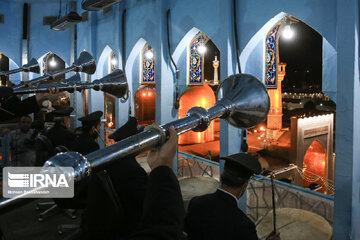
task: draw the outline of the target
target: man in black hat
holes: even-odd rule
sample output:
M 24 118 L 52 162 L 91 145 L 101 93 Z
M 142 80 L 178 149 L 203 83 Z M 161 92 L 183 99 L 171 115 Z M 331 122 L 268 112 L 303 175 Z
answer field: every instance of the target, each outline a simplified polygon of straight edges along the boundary
M 82 122 L 82 134 L 71 143 L 70 150 L 78 152 L 84 155 L 90 153 L 99 149 L 99 145 L 95 140 L 98 138 L 100 130 L 100 124 L 103 113 L 102 111 L 96 111 L 78 119 L 78 120 Z
M 238 208 L 238 199 L 243 195 L 246 190 L 247 185 L 250 178 L 253 174 L 259 174 L 261 171 L 261 166 L 256 157 L 245 153 L 238 153 L 227 157 L 221 158 L 225 160 L 225 165 L 223 173 L 221 177 L 222 186 L 215 193 L 193 198 L 189 203 L 188 212 L 185 221 L 185 232 L 189 235 L 189 240 L 204 239 L 210 240 L 213 239 L 249 239 L 253 240 L 258 239 L 256 232 L 255 224 Z M 278 234 L 273 233 L 266 239 L 280 239 Z
M 46 135 L 49 139 L 53 145 L 53 149 L 60 145 L 64 146 L 69 149 L 70 147 L 70 143 L 75 139 L 75 135 L 71 132 L 69 131 L 70 127 L 70 115 L 71 113 L 74 109 L 71 107 L 66 109 L 58 110 L 53 111 L 55 125 L 48 131 Z

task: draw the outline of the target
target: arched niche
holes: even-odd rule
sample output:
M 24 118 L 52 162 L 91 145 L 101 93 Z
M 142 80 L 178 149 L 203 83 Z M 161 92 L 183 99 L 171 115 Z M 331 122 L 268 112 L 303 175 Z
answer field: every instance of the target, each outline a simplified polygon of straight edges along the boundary
M 42 76 L 47 73 L 54 72 L 65 69 L 67 66 L 66 62 L 56 54 L 52 52 L 48 52 L 39 58 L 38 61 L 40 68 L 40 74 Z M 56 109 L 64 109 L 70 107 L 70 93 L 66 91 L 60 92 L 55 94 L 43 93 L 38 93 L 35 95 L 40 95 L 41 99 L 52 101 L 51 102 L 52 107 Z M 67 77 L 67 73 L 56 77 L 52 80 L 47 82 L 58 82 L 63 79 Z M 37 74 L 30 74 L 29 77 L 31 77 L 30 80 L 40 75 Z M 45 115 L 45 121 L 51 121 L 50 117 Z M 37 116 L 34 117 L 37 118 Z
M 101 110 L 103 113 L 103 117 L 106 121 L 102 125 L 100 133 L 106 144 L 106 145 L 110 145 L 115 142 L 107 137 L 118 127 L 118 117 L 120 113 L 118 106 L 119 99 L 112 95 L 99 91 L 90 90 L 89 97 L 90 106 L 88 113 Z M 95 74 L 93 75 L 92 80 L 100 79 L 115 70 L 119 68 L 119 56 L 110 46 L 106 45 L 101 54 L 99 58 Z M 103 146 L 103 143 L 99 144 Z
M 296 145 L 290 133 L 293 134 L 293 126 L 291 120 L 291 116 L 300 116 L 305 117 L 322 115 L 330 112 L 325 108 L 326 103 L 320 101 L 315 95 L 324 95 L 315 93 L 313 97 L 308 94 L 286 94 L 281 91 L 286 81 L 286 72 L 289 66 L 286 60 L 281 59 L 279 52 L 283 51 L 282 46 L 285 42 L 282 38 L 282 30 L 286 24 L 290 22 L 293 27 L 302 25 L 306 30 L 318 35 L 319 49 L 323 54 L 319 54 L 322 62 L 318 63 L 320 69 L 322 69 L 322 89 L 325 94 L 329 94 L 329 97 L 336 100 L 336 87 L 335 90 L 331 87 L 336 85 L 336 69 L 336 61 L 332 60 L 336 59 L 336 53 L 333 47 L 315 30 L 311 26 L 292 16 L 282 12 L 271 19 L 253 36 L 244 49 L 241 54 L 240 59 L 242 71 L 254 75 L 267 85 L 270 96 L 270 111 L 267 120 L 267 128 L 263 125 L 251 130 L 248 135 L 249 151 L 257 151 L 265 148 L 270 151 L 269 155 L 276 156 L 285 149 L 291 151 L 292 146 Z M 326 169 L 326 175 L 331 181 L 333 173 L 332 160 L 330 160 L 329 168 Z M 296 165 L 301 168 L 303 163 L 303 155 Z M 327 156 L 332 155 L 332 149 L 327 148 Z M 281 157 L 291 160 L 291 156 L 284 154 Z M 288 106 L 299 108 L 293 112 Z M 319 127 L 318 123 L 314 123 L 313 128 Z M 308 107 L 313 100 L 313 108 Z M 297 179 L 296 184 L 303 186 Z M 326 97 L 321 100 L 329 102 Z M 315 43 L 308 41 L 308 45 Z M 329 135 L 333 137 L 332 131 Z M 306 50 L 302 48 L 304 54 Z
M 7 71 L 19 68 L 19 67 L 14 61 L 4 54 L 2 53 L 0 53 L 0 72 L 3 71 Z M 8 75 L 10 76 L 2 76 L 0 80 L 0 85 L 16 85 L 20 83 L 22 79 L 22 74 L 20 71 L 19 73 Z
M 174 53 L 174 61 L 178 61 L 181 65 L 186 57 L 186 82 L 180 82 L 178 86 L 182 93 L 179 103 L 179 110 L 178 114 L 179 118 L 184 117 L 186 113 L 191 107 L 200 106 L 205 108 L 209 108 L 215 104 L 215 96 L 214 91 L 220 82 L 218 77 L 219 75 L 220 52 L 216 46 L 205 33 L 193 27 L 183 39 L 179 44 Z M 216 120 L 212 122 L 207 130 L 201 133 L 197 132 L 190 132 L 185 134 L 179 138 L 179 148 L 180 150 L 204 157 L 210 157 L 209 152 L 212 159 L 216 159 L 219 155 L 220 149 L 219 137 L 220 133 L 220 121 Z M 183 40 L 189 41 L 186 44 Z M 185 52 L 184 45 L 187 45 Z
M 326 170 L 326 165 L 327 161 L 326 156 L 326 150 L 324 146 L 316 139 L 309 147 L 306 152 L 304 157 L 303 164 L 303 187 L 311 187 L 311 184 L 318 184 L 322 188 L 316 191 L 323 193 L 331 192 L 333 191 L 329 189 L 328 185 L 324 179 L 328 178 L 327 177 Z
M 135 93 L 134 98 L 134 116 L 137 118 L 139 125 L 149 125 L 155 123 L 156 96 L 156 78 L 155 74 L 156 58 L 156 54 L 153 48 L 147 43 L 142 49 L 140 53 L 139 78 L 140 86 Z
M 198 65 L 204 64 L 206 66 L 201 66 L 201 67 L 210 69 L 213 68 L 215 57 L 215 55 L 220 64 L 220 52 L 216 45 L 204 32 L 194 26 L 193 28 L 189 30 L 181 40 L 177 46 L 172 56 L 175 63 L 178 67 L 181 74 L 186 73 L 186 77 L 182 75 L 177 83 L 176 81 L 174 85 L 178 87 L 180 92 L 184 91 L 188 85 L 201 85 L 201 83 L 190 83 L 191 78 L 190 76 L 192 67 L 192 63 L 190 60 L 190 56 L 195 53 L 200 58 L 197 64 Z M 202 81 L 205 80 L 209 80 L 208 84 L 213 85 L 212 83 L 214 74 L 213 71 L 208 73 L 201 71 L 199 73 Z M 207 49 L 204 54 L 200 57 L 196 50 L 194 52 L 193 48 L 198 46 L 204 44 Z M 220 76 L 220 69 L 221 68 L 217 67 L 218 71 L 218 76 Z M 198 63 L 201 62 L 201 64 Z
M 49 72 L 54 72 L 65 69 L 66 68 L 66 64 L 64 60 L 60 58 L 57 54 L 50 52 L 48 52 L 48 53 L 42 56 L 38 61 L 40 68 L 40 74 L 41 76 Z M 52 82 L 58 82 L 66 77 L 64 73 L 63 75 L 61 75 L 54 78 L 56 79 L 49 81 Z
M 270 30 L 283 21 L 285 17 L 289 16 L 300 21 L 302 21 L 301 19 L 283 12 L 281 12 L 265 23 L 263 26 L 250 40 L 242 51 L 240 56 L 240 60 L 242 72 L 245 72 L 254 76 L 265 82 L 265 69 L 264 67 L 266 59 L 265 51 L 266 41 L 266 37 Z M 322 91 L 328 96 L 336 103 L 336 81 L 337 83 L 336 74 L 337 64 L 336 60 L 337 54 L 335 48 L 319 33 L 322 38 L 323 59 L 322 68 Z M 303 21 L 303 22 L 310 27 L 312 26 Z
M 155 106 L 156 98 L 155 85 L 141 85 L 135 94 L 135 116 L 138 121 L 139 126 L 140 125 L 145 126 L 155 123 Z

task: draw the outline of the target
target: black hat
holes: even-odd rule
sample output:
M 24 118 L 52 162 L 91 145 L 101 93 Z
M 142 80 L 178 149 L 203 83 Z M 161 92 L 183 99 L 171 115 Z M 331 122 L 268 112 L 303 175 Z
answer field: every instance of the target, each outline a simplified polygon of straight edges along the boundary
M 2 86 L 1 88 L 0 86 L 0 99 L 5 98 L 7 98 L 13 95 L 13 89 L 10 87 L 6 87 Z
M 244 179 L 245 180 L 249 179 L 253 174 L 260 174 L 262 169 L 257 157 L 251 155 L 246 153 L 239 153 L 222 158 L 220 158 L 226 160 L 223 174 L 223 178 L 225 176 L 235 182 L 241 183 Z
M 102 117 L 103 113 L 102 111 L 95 111 L 97 112 L 93 112 L 83 117 L 77 119 L 82 122 L 83 126 L 84 124 L 89 125 L 94 124 L 100 121 L 101 117 Z
M 108 136 L 109 139 L 113 139 L 116 142 L 120 141 L 141 131 L 143 130 L 138 129 L 137 126 L 138 123 L 136 118 L 131 116 L 130 116 L 127 122 L 119 128 L 114 132 Z
M 69 117 L 71 113 L 72 113 L 74 109 L 71 107 L 68 108 L 59 110 L 56 110 L 52 112 L 54 115 L 54 117 Z

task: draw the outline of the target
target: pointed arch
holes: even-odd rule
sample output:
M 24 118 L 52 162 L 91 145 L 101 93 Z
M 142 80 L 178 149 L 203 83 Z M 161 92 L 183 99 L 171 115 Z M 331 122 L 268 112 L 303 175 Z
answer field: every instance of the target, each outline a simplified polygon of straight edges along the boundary
M 95 75 L 97 79 L 98 79 L 108 74 L 109 73 L 110 63 L 110 58 L 111 54 L 113 51 L 110 47 L 109 45 L 106 45 L 101 53 L 97 63 L 96 71 Z
M 301 19 L 291 15 L 284 12 L 280 12 L 263 25 L 263 27 L 251 38 L 242 51 L 240 56 L 241 68 L 246 73 L 253 75 L 258 78 L 264 82 L 265 80 L 265 56 L 266 36 L 269 31 L 280 21 L 286 16 L 291 16 L 302 21 Z M 322 37 L 323 41 L 323 49 L 322 86 L 322 91 L 328 96 L 336 103 L 336 68 L 337 63 L 336 60 L 336 51 L 334 47 L 317 31 Z M 303 21 L 303 22 L 316 31 L 312 26 Z
M 139 75 L 139 69 L 135 67 L 135 66 L 137 62 L 139 67 L 140 65 L 140 55 L 141 51 L 147 43 L 146 39 L 140 38 L 135 44 L 130 53 L 126 61 L 125 69 L 127 77 L 129 90 L 130 94 L 129 99 L 127 102 L 129 105 L 130 103 L 131 113 L 134 114 L 134 105 L 132 101 L 134 100 L 136 88 L 137 90 L 140 84 L 138 73 Z M 134 81 L 134 79 L 138 79 L 138 81 Z

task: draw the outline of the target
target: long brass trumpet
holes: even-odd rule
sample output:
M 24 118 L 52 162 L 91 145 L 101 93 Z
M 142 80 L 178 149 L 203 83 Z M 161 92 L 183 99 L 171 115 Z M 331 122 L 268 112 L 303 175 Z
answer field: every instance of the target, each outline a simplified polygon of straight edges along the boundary
M 128 89 L 128 83 L 127 85 L 125 74 L 120 70 L 115 70 L 115 71 L 98 80 L 95 80 L 89 83 L 82 83 L 79 73 L 77 73 L 73 76 L 67 79 L 64 79 L 58 83 L 47 83 L 39 84 L 35 86 L 24 88 L 18 88 L 13 90 L 13 94 L 22 94 L 39 93 L 48 92 L 49 87 L 59 92 L 64 91 L 72 92 L 77 91 L 81 91 L 85 89 L 93 89 L 97 91 L 102 91 L 113 95 L 119 98 L 123 97 L 126 93 Z M 0 89 L 1 92 L 1 86 Z
M 2 76 L 14 74 L 20 72 L 31 72 L 38 73 L 40 72 L 40 68 L 38 63 L 36 59 L 34 58 L 32 58 L 28 63 L 23 65 L 22 67 L 15 69 L 7 71 L 0 72 L 0 76 Z
M 88 52 L 84 51 L 80 53 L 80 55 L 70 67 L 54 72 L 49 72 L 42 76 L 29 81 L 24 82 L 24 81 L 20 84 L 16 86 L 12 87 L 15 89 L 18 89 L 30 86 L 34 86 L 36 84 L 45 82 L 51 80 L 56 79 L 54 78 L 58 76 L 73 71 L 78 72 L 82 72 L 90 74 L 93 74 L 96 70 L 96 66 L 95 59 Z
M 222 82 L 217 91 L 217 101 L 213 107 L 206 109 L 199 107 L 194 107 L 189 110 L 186 117 L 171 122 L 160 126 L 151 125 L 142 132 L 127 138 L 110 146 L 96 151 L 84 156 L 76 152 L 72 152 L 60 153 L 48 160 L 44 165 L 45 167 L 56 166 L 66 166 L 74 168 L 75 174 L 67 177 L 74 178 L 75 182 L 79 182 L 88 177 L 94 172 L 101 170 L 110 164 L 123 158 L 129 155 L 135 155 L 160 145 L 166 141 L 169 126 L 173 126 L 178 135 L 182 134 L 191 130 L 196 131 L 202 131 L 206 130 L 212 120 L 219 118 L 225 119 L 233 126 L 240 128 L 247 128 L 252 127 L 262 122 L 266 117 L 269 111 L 270 103 L 268 92 L 265 87 L 259 80 L 252 76 L 244 74 L 230 76 Z M 16 198 L 7 199 L 0 202 L 0 213 L 17 205 L 17 203 L 22 201 L 22 197 L 26 197 L 27 193 Z

